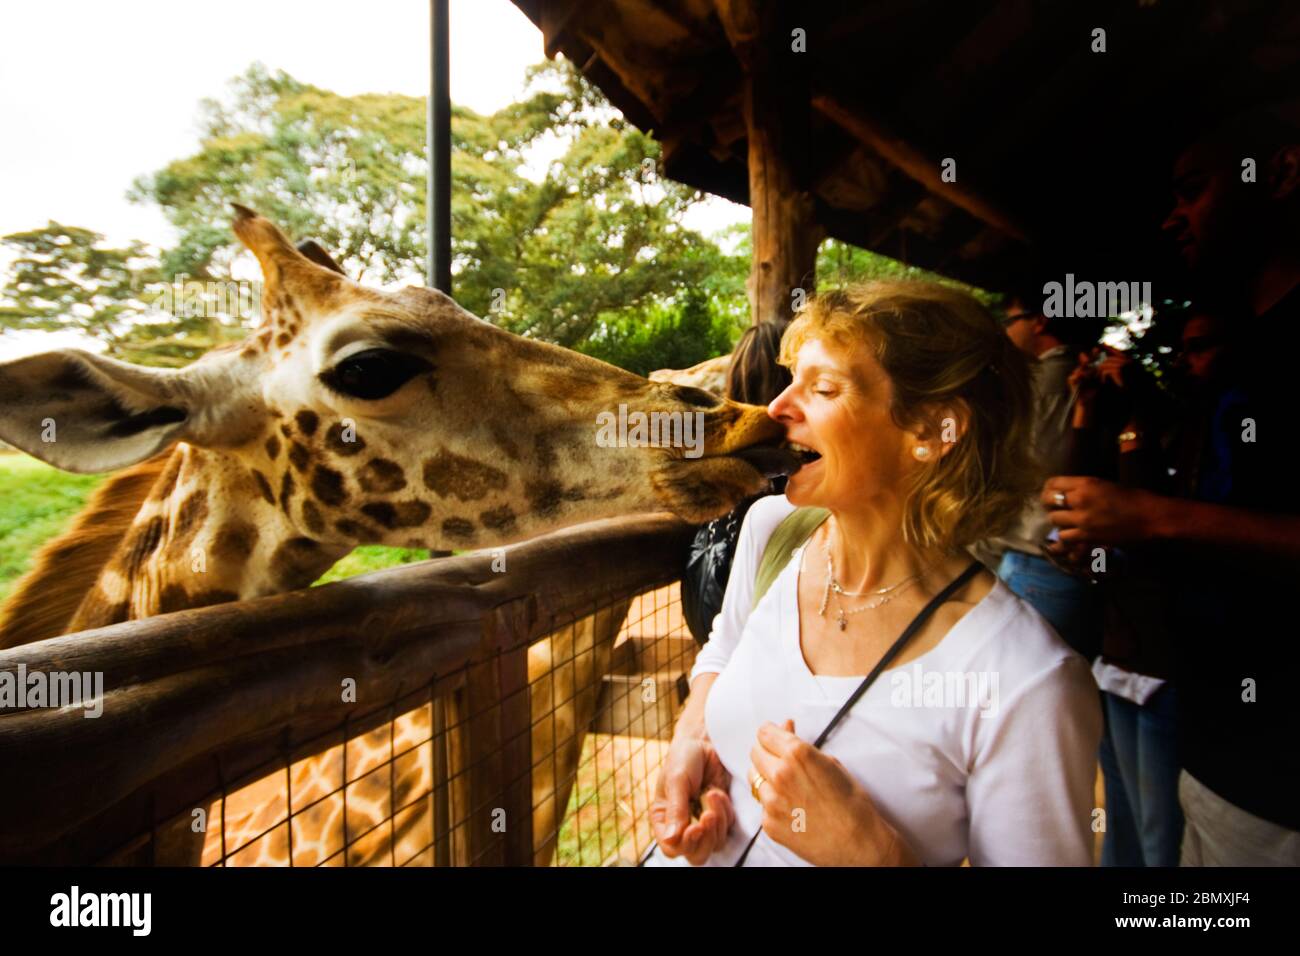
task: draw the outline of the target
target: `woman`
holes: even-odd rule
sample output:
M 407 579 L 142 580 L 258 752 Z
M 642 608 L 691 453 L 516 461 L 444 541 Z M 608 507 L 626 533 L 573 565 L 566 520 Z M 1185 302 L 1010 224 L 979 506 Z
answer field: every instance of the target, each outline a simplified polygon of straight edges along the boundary
M 768 407 L 807 460 L 780 495 L 761 500 L 747 513 L 722 610 L 691 674 L 692 692 L 679 721 L 650 813 L 658 845 L 648 864 L 735 865 L 757 833 L 744 865 L 910 865 L 1090 864 L 1092 857 L 1093 788 L 1102 717 L 1089 668 L 1033 610 L 983 569 L 937 609 L 817 751 L 811 743 L 922 607 L 970 566 L 964 547 L 1001 531 L 1016 517 L 1037 479 L 1029 454 L 1030 395 L 1028 366 L 991 316 L 970 297 L 935 284 L 879 282 L 818 297 L 788 328 L 780 353 L 794 380 Z M 768 539 L 784 518 L 802 505 L 826 508 L 830 514 L 790 559 L 751 611 L 756 573 Z

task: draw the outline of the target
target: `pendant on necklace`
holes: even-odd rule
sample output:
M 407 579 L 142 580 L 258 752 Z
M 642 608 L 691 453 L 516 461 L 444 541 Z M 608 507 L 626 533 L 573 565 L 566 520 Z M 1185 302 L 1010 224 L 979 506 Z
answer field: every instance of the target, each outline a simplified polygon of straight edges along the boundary
M 839 608 L 838 613 L 838 624 L 840 632 L 846 630 L 846 620 L 844 612 L 842 608 Z

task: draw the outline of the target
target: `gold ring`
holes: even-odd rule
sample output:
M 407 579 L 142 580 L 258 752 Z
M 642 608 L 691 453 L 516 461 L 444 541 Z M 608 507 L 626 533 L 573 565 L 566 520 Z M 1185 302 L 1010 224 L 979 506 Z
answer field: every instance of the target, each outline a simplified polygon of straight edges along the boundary
M 756 802 L 762 803 L 759 792 L 762 785 L 765 781 L 764 777 L 756 771 L 755 771 L 751 778 L 751 792 Z

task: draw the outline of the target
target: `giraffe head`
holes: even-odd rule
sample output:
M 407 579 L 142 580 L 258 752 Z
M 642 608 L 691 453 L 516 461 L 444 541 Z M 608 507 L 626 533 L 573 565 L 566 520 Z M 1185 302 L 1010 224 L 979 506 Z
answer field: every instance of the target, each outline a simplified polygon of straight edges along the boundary
M 123 469 L 179 441 L 192 458 L 191 471 L 220 472 L 225 506 L 260 528 L 334 552 L 366 543 L 451 549 L 502 544 L 577 522 L 628 513 L 667 510 L 695 523 L 724 513 L 745 497 L 765 489 L 768 475 L 798 467 L 781 444 L 783 429 L 759 407 L 735 404 L 698 389 L 653 382 L 578 353 L 506 332 L 468 313 L 443 293 L 417 287 L 381 292 L 350 281 L 324 251 L 310 242 L 296 248 L 270 220 L 237 206 L 233 230 L 259 261 L 263 275 L 263 322 L 247 341 L 216 350 L 182 370 L 145 368 L 71 349 L 0 363 L 0 438 L 58 467 L 79 473 Z

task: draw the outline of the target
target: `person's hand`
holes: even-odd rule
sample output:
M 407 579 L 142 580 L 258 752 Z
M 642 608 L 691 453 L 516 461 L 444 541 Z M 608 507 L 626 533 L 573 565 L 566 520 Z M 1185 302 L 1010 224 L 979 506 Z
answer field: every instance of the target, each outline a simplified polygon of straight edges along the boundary
M 1100 381 L 1093 360 L 1096 356 L 1095 349 L 1091 352 L 1082 352 L 1078 354 L 1076 367 L 1072 370 L 1067 380 L 1068 385 L 1076 394 L 1076 401 L 1083 403 L 1091 402 L 1095 398 L 1100 386 Z
M 1109 546 L 1150 540 L 1155 536 L 1153 528 L 1159 497 L 1149 492 L 1090 477 L 1074 476 L 1056 476 L 1045 481 L 1039 500 L 1048 508 L 1047 517 L 1059 530 L 1059 543 L 1048 548 L 1057 556 L 1078 553 L 1078 545 Z M 1064 507 L 1059 502 L 1058 495 L 1064 495 Z
M 685 856 L 692 865 L 699 865 L 724 844 L 735 821 L 735 811 L 729 796 L 730 777 L 709 740 L 705 737 L 681 736 L 672 741 L 665 764 L 657 780 L 650 808 L 650 819 L 655 838 L 663 854 L 668 857 Z M 700 809 L 698 819 L 691 820 L 692 801 L 698 796 Z
M 898 834 L 879 814 L 869 796 L 835 757 L 826 754 L 794 735 L 794 722 L 787 719 L 783 728 L 769 722 L 761 724 L 751 756 L 753 767 L 763 778 L 758 793 L 763 809 L 762 830 L 773 840 L 816 866 L 846 866 L 915 865 L 918 859 Z
M 1098 346 L 1108 354 L 1096 367 L 1097 378 L 1102 382 L 1108 382 L 1121 389 L 1126 388 L 1134 366 L 1131 358 L 1126 354 L 1116 349 L 1106 346 Z

